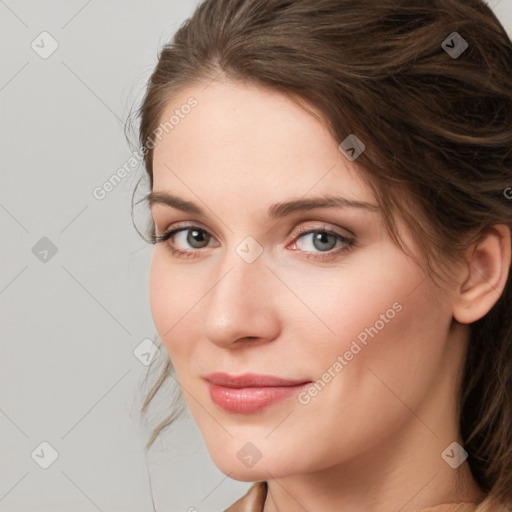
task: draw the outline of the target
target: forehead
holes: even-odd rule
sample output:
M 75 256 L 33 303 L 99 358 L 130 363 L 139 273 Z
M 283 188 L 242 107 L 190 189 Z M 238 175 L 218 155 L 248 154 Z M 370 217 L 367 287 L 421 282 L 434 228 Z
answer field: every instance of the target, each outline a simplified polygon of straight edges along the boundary
M 216 79 L 213 83 L 195 84 L 181 90 L 166 106 L 160 117 L 161 137 L 155 140 L 153 166 L 154 190 L 162 190 L 183 186 L 176 183 L 177 178 L 185 176 L 195 188 L 224 185 L 218 192 L 263 195 L 262 199 L 281 198 L 288 193 L 294 196 L 317 192 L 342 193 L 348 199 L 373 200 L 373 193 L 362 179 L 360 169 L 338 150 L 339 141 L 333 139 L 325 124 L 301 107 L 289 97 L 271 89 L 249 84 Z M 187 104 L 196 104 L 192 109 Z

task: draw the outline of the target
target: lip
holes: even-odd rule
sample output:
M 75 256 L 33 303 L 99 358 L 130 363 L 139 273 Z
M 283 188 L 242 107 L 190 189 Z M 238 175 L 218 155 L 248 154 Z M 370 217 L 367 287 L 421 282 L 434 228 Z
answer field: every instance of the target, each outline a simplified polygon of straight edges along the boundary
M 275 403 L 297 394 L 303 389 L 310 385 L 311 381 L 302 379 L 298 380 L 285 379 L 269 375 L 247 374 L 234 376 L 224 373 L 216 372 L 205 377 L 210 393 L 210 397 L 215 404 L 227 412 L 245 414 L 252 414 L 260 411 Z

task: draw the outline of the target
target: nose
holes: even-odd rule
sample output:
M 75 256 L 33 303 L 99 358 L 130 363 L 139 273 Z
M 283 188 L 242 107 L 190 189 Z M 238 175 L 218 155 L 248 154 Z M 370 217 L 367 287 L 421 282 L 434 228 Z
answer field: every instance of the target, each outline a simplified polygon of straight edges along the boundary
M 235 348 L 250 342 L 251 346 L 266 343 L 278 337 L 280 327 L 278 306 L 276 302 L 279 282 L 267 267 L 262 257 L 251 263 L 247 263 L 235 253 L 233 257 L 227 258 L 210 291 L 203 301 L 203 313 L 200 317 L 204 336 L 219 347 L 226 348 Z

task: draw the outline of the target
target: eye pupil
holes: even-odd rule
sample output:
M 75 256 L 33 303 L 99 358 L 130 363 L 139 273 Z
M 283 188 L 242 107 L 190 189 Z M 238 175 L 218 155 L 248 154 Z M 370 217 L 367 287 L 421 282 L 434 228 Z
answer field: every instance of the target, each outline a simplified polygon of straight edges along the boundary
M 316 249 L 321 250 L 331 250 L 336 244 L 336 239 L 332 234 L 324 232 L 315 232 L 314 235 L 313 239 L 313 243 Z M 333 241 L 334 242 L 329 245 L 331 246 L 325 247 L 324 245 L 320 245 L 320 247 L 317 246 L 317 242 L 320 242 L 320 244 L 328 244 L 328 237 L 332 237 Z
M 207 241 L 209 240 L 208 239 L 204 232 L 199 230 L 194 230 L 190 229 L 187 238 L 187 243 L 189 243 L 192 247 L 196 248 L 200 248 L 204 247 L 200 244 L 206 240 Z

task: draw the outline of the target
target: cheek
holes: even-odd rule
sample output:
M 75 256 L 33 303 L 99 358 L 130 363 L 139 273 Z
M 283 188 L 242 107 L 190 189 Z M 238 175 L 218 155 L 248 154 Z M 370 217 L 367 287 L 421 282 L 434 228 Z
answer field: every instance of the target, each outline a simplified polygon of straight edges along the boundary
M 407 413 L 397 396 L 414 409 L 428 390 L 442 361 L 447 334 L 451 320 L 450 310 L 440 299 L 439 292 L 422 270 L 409 260 L 395 255 L 382 265 L 367 265 L 364 277 L 346 279 L 331 288 L 331 301 L 317 311 L 337 334 L 319 337 L 313 347 L 309 345 L 302 357 L 312 365 L 317 390 L 309 403 L 311 417 L 324 417 L 327 426 L 343 422 L 347 438 L 359 439 L 362 424 L 372 431 L 367 433 L 370 438 L 376 438 L 380 429 L 392 428 L 393 423 Z M 369 425 L 367 416 L 370 412 L 377 421 Z M 352 422 L 346 423 L 346 417 L 352 418 Z
M 319 393 L 335 401 L 339 400 L 341 394 L 352 402 L 355 416 L 363 403 L 369 406 L 385 404 L 396 399 L 379 378 L 404 396 L 421 395 L 439 364 L 451 318 L 450 310 L 440 299 L 439 292 L 421 268 L 397 249 L 390 248 L 377 254 L 361 255 L 356 264 L 346 263 L 346 268 L 338 273 L 332 272 L 302 278 L 298 294 L 309 308 L 302 317 L 307 316 L 301 328 L 301 360 L 309 369 L 308 375 L 318 383 Z
M 179 267 L 169 264 L 169 257 L 166 253 L 165 247 L 157 246 L 154 250 L 149 279 L 149 292 L 152 317 L 159 336 L 169 355 L 173 360 L 178 354 L 176 348 L 189 346 L 189 344 L 178 344 L 175 340 L 179 339 L 180 331 L 187 323 L 186 315 L 191 306 L 199 300 L 198 288 L 190 285 L 190 280 L 187 273 L 180 271 Z
M 165 345 L 165 340 L 162 336 L 164 328 L 164 324 L 167 320 L 167 314 L 174 312 L 172 301 L 174 294 L 169 294 L 165 292 L 172 283 L 164 271 L 164 267 L 161 256 L 159 254 L 159 248 L 155 247 L 150 271 L 149 282 L 149 288 L 150 306 L 153 320 L 160 337 Z M 171 327 L 172 323 L 170 323 L 167 328 Z
M 300 321 L 309 334 L 300 338 L 302 345 L 319 359 L 320 354 L 342 353 L 349 349 L 353 339 L 358 339 L 364 347 L 365 341 L 390 330 L 390 326 L 402 322 L 406 310 L 411 316 L 416 309 L 421 309 L 425 304 L 415 304 L 413 299 L 424 292 L 415 295 L 411 293 L 424 278 L 424 272 L 411 260 L 393 246 L 387 246 L 374 250 L 363 251 L 330 268 L 318 268 L 313 271 L 305 269 L 290 269 L 283 279 L 286 283 L 293 283 L 293 289 L 296 297 L 290 297 L 289 302 L 294 304 L 296 309 L 289 307 L 288 327 L 295 321 Z

